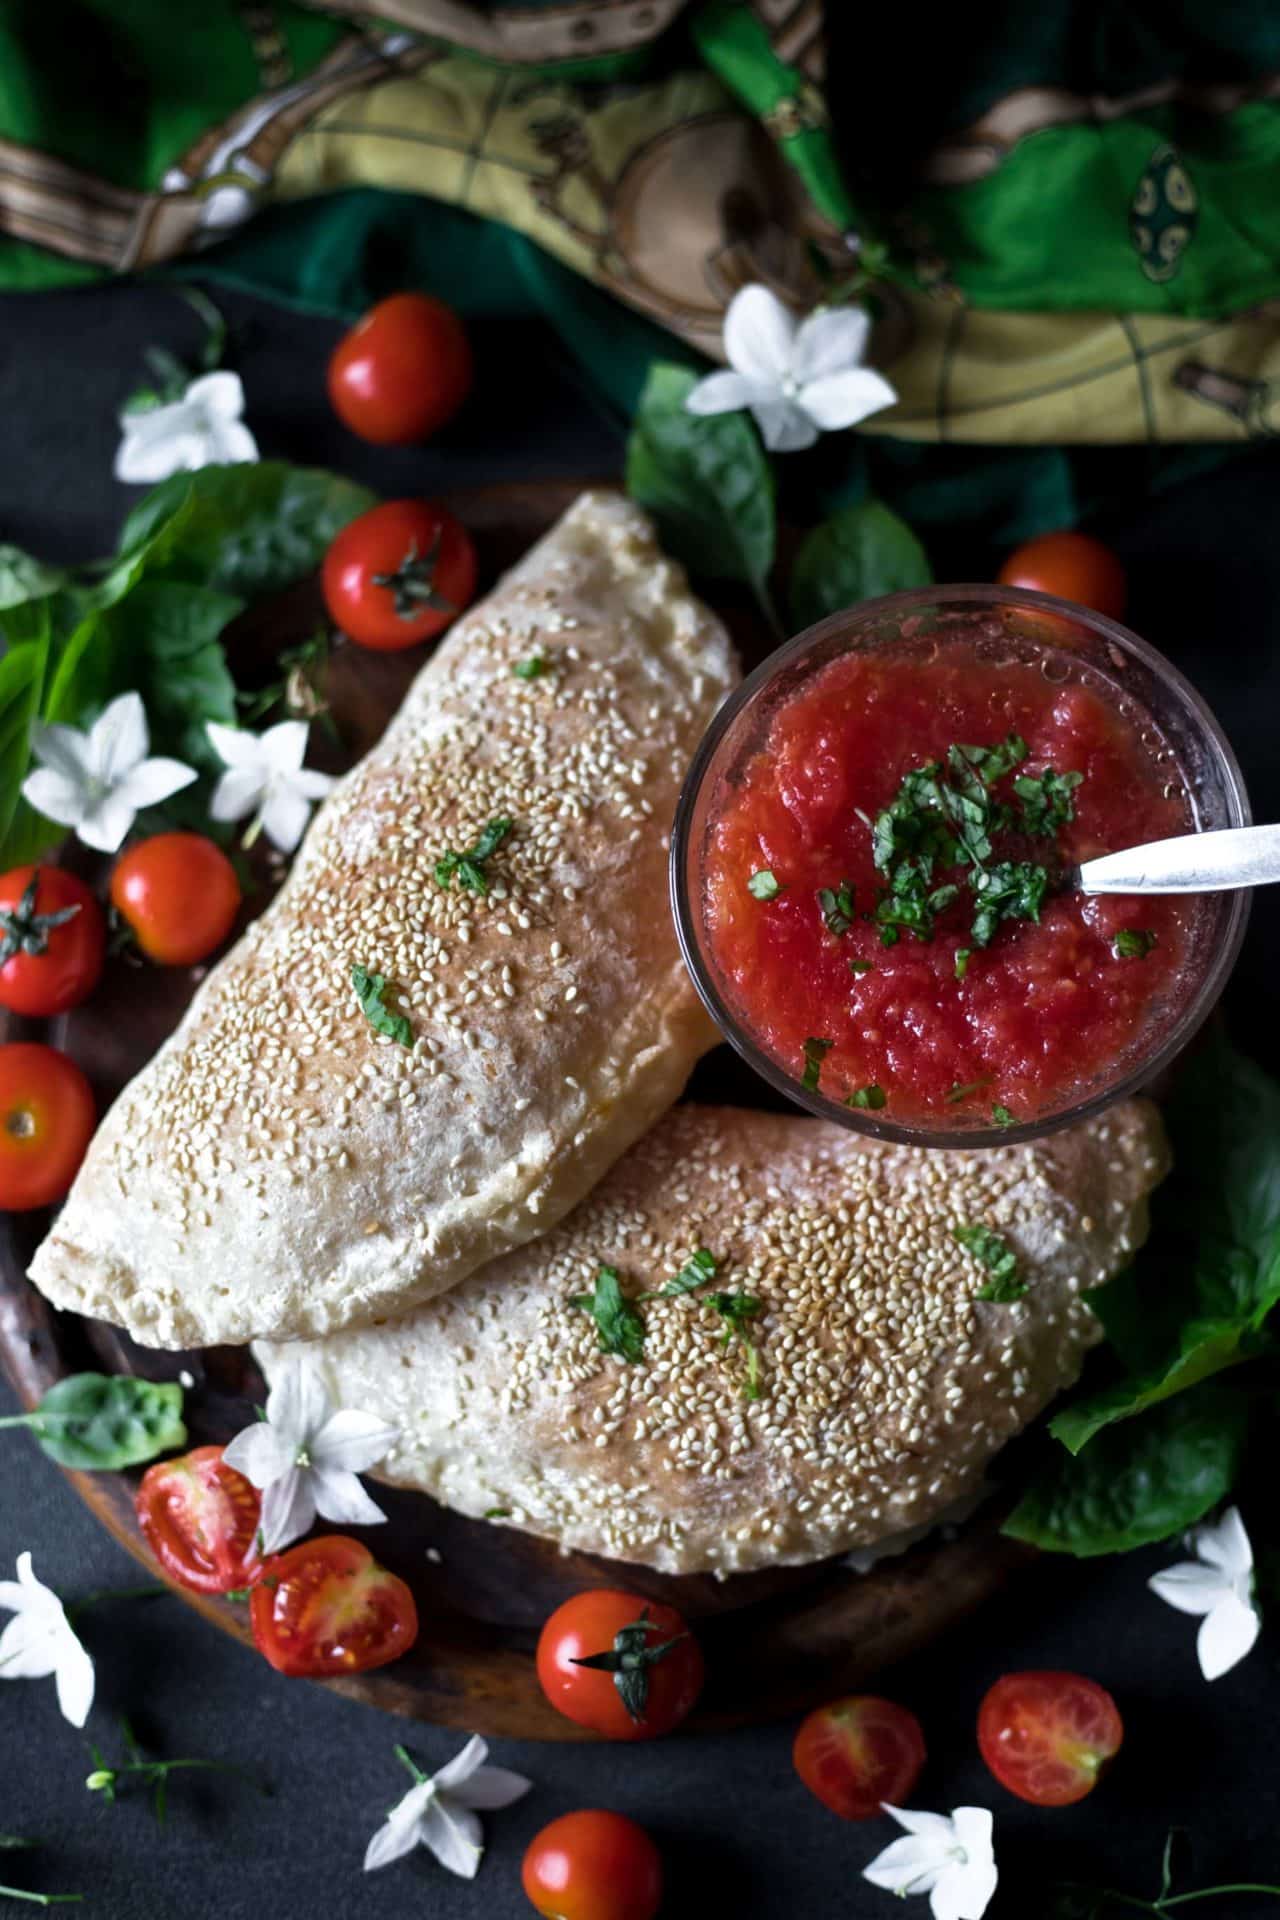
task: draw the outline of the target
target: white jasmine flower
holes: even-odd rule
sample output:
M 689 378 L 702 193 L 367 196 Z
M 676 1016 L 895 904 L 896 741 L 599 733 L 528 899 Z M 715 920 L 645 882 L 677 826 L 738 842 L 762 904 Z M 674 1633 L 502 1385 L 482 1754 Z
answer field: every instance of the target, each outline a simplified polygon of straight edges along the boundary
M 1196 1557 L 1155 1574 L 1148 1582 L 1150 1589 L 1170 1605 L 1185 1613 L 1204 1616 L 1197 1637 L 1197 1654 L 1204 1679 L 1211 1681 L 1222 1676 L 1250 1652 L 1260 1632 L 1260 1618 L 1254 1601 L 1253 1552 L 1239 1510 L 1232 1505 L 1216 1524 L 1204 1524 L 1186 1535 L 1186 1544 Z
M 32 724 L 31 748 L 41 766 L 24 780 L 22 794 L 37 811 L 59 824 L 73 829 L 83 843 L 101 852 L 117 851 L 141 808 L 161 802 L 197 779 L 195 769 L 166 757 L 149 758 L 149 732 L 143 701 L 137 692 L 127 692 L 112 701 L 87 733 L 66 724 Z
M 460 1753 L 434 1776 L 425 1776 L 402 1746 L 395 1747 L 396 1754 L 414 1777 L 415 1784 L 390 1813 L 369 1842 L 363 1862 L 365 1872 L 381 1868 L 411 1852 L 419 1844 L 424 1846 L 449 1870 L 469 1879 L 475 1876 L 483 1854 L 483 1836 L 476 1810 L 493 1810 L 512 1804 L 530 1790 L 532 1781 L 509 1770 L 486 1765 L 488 1750 L 485 1740 L 473 1735 Z
M 691 391 L 685 405 L 690 412 L 705 415 L 750 408 L 767 448 L 774 451 L 800 450 L 814 444 L 820 432 L 849 427 L 895 402 L 898 394 L 881 374 L 861 364 L 871 326 L 865 309 L 849 306 L 817 309 L 800 322 L 772 291 L 760 283 L 742 288 L 731 301 L 724 322 L 723 345 L 732 370 L 711 373 Z
M 227 770 L 220 778 L 209 807 L 212 819 L 233 822 L 251 814 L 256 816 L 245 841 L 249 845 L 261 830 L 282 853 L 293 852 L 307 827 L 314 801 L 323 798 L 335 783 L 332 776 L 303 767 L 309 728 L 304 720 L 285 720 L 260 735 L 214 722 L 207 723 L 207 735 Z
M 267 1400 L 266 1416 L 239 1433 L 225 1449 L 225 1460 L 263 1493 L 261 1524 L 263 1553 L 273 1553 L 305 1533 L 318 1514 L 337 1523 L 375 1524 L 386 1517 L 365 1491 L 356 1475 L 386 1457 L 399 1433 L 375 1415 L 352 1410 L 335 1410 L 317 1369 L 308 1359 L 290 1361 L 277 1376 Z
M 188 385 L 180 398 L 172 403 L 123 412 L 118 416 L 123 436 L 115 458 L 115 478 L 127 484 L 154 484 L 178 472 L 195 470 L 211 464 L 233 464 L 257 461 L 259 454 L 254 437 L 243 421 L 244 395 L 239 375 L 220 369 L 199 376 Z
M 17 1581 L 0 1581 L 0 1607 L 14 1614 L 0 1634 L 0 1679 L 55 1677 L 58 1705 L 64 1717 L 77 1728 L 83 1728 L 93 1701 L 95 1680 L 93 1662 L 73 1630 L 58 1596 L 33 1575 L 31 1554 L 25 1551 L 16 1558 Z
M 958 1807 L 950 1816 L 899 1809 L 886 1803 L 883 1809 L 905 1829 L 907 1837 L 894 1841 L 864 1870 L 863 1877 L 876 1886 L 901 1896 L 929 1893 L 933 1920 L 981 1920 L 996 1890 L 998 1877 L 992 1842 L 993 1816 L 986 1808 Z

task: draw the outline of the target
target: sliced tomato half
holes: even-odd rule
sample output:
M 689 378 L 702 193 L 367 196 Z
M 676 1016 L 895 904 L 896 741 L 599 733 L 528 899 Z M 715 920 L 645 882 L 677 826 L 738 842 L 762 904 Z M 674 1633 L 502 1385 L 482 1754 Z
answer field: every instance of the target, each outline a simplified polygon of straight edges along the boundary
M 255 1543 L 260 1523 L 261 1496 L 246 1478 L 225 1463 L 222 1446 L 205 1446 L 148 1468 L 134 1500 L 140 1528 L 160 1566 L 179 1584 L 200 1592 L 224 1593 L 251 1586 L 262 1566 Z
M 251 1622 L 255 1643 L 269 1663 L 284 1674 L 316 1677 L 364 1671 L 392 1662 L 410 1649 L 418 1636 L 418 1616 L 413 1596 L 404 1582 L 376 1562 L 365 1546 L 346 1536 L 325 1536 L 299 1544 L 267 1560 L 251 1597 Z

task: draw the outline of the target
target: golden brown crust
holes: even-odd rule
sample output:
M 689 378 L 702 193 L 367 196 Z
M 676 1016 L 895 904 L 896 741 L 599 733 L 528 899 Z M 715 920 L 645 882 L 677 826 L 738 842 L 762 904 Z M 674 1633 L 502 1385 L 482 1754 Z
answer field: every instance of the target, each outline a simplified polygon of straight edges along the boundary
M 326 801 L 278 898 L 207 980 L 178 1031 L 109 1112 L 31 1276 L 53 1303 L 117 1322 L 146 1344 L 175 1346 L 315 1335 L 420 1303 L 559 1219 L 677 1096 L 695 1059 L 715 1037 L 685 976 L 666 908 L 667 831 L 690 753 L 737 672 L 727 635 L 659 550 L 646 517 L 619 496 L 590 493 L 449 636 L 420 674 L 385 737 Z M 434 863 L 502 816 L 515 826 L 488 866 L 489 894 L 436 884 Z M 353 963 L 386 975 L 415 1035 L 412 1051 L 372 1031 L 350 985 Z M 549 671 L 526 681 L 512 667 L 537 652 Z
M 638 1144 L 560 1228 L 479 1272 L 450 1294 L 400 1321 L 334 1336 L 312 1346 L 339 1404 L 376 1411 L 402 1430 L 384 1474 L 478 1517 L 491 1512 L 570 1547 L 679 1572 L 727 1572 L 825 1557 L 932 1520 L 976 1486 L 995 1451 L 1074 1378 L 1100 1328 L 1080 1295 L 1115 1272 L 1147 1233 L 1147 1195 L 1166 1170 L 1167 1154 L 1155 1107 L 1133 1101 L 1035 1145 L 968 1153 L 879 1145 L 821 1121 L 730 1110 L 678 1107 Z M 616 1267 L 630 1296 L 653 1293 L 702 1245 L 717 1257 L 717 1276 L 700 1294 L 644 1301 L 645 1357 L 635 1365 L 599 1352 L 590 1316 L 570 1303 L 605 1263 Z M 1014 1249 L 1030 1291 L 1014 1306 L 977 1299 L 990 1274 L 953 1239 L 960 1225 L 989 1225 Z M 744 1398 L 745 1355 L 705 1296 L 717 1289 L 759 1297 L 760 1398 Z M 259 1348 L 268 1375 L 283 1350 Z

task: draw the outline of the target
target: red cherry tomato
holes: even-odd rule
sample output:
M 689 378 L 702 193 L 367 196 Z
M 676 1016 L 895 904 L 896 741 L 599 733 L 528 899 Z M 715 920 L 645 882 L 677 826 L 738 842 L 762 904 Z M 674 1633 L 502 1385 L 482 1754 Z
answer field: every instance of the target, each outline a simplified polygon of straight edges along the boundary
M 552 1705 L 567 1718 L 618 1741 L 643 1739 L 669 1732 L 689 1714 L 701 1690 L 704 1674 L 703 1656 L 680 1614 L 672 1608 L 618 1590 L 588 1590 L 563 1603 L 544 1624 L 537 1647 L 537 1673 L 542 1690 Z M 602 1656 L 615 1665 L 617 1672 L 575 1663 Z
M 1123 1724 L 1112 1695 L 1091 1679 L 1067 1672 L 1035 1671 L 1006 1675 L 995 1683 L 983 1700 L 978 1717 L 978 1742 L 985 1762 L 998 1781 L 1019 1798 L 1044 1807 L 1070 1806 L 1086 1797 L 1123 1741 Z
M 0 1210 L 23 1211 L 48 1206 L 62 1198 L 72 1183 L 97 1122 L 93 1096 L 84 1074 L 70 1058 L 50 1047 L 33 1043 L 0 1044 Z
M 1068 531 L 1043 535 L 1024 544 L 1008 557 L 997 577 L 1001 584 L 1044 592 L 1074 602 L 1117 620 L 1123 615 L 1127 597 L 1126 575 L 1118 558 L 1098 540 L 1084 533 Z
M 135 1508 L 141 1532 L 162 1568 L 181 1585 L 200 1592 L 223 1593 L 251 1586 L 261 1567 L 255 1544 L 261 1517 L 261 1497 L 247 1479 L 225 1463 L 221 1446 L 205 1446 L 148 1468 L 135 1495 Z
M 403 1581 L 379 1565 L 364 1545 L 345 1536 L 327 1536 L 304 1542 L 267 1560 L 251 1595 L 250 1608 L 254 1642 L 272 1666 L 284 1674 L 309 1676 L 338 1675 L 368 1670 L 392 1662 L 410 1649 L 418 1636 L 418 1617 L 412 1594 Z
M 798 1730 L 793 1747 L 793 1765 L 806 1787 L 830 1810 L 846 1820 L 857 1821 L 878 1816 L 884 1803 L 907 1805 L 926 1760 L 924 1736 L 916 1716 L 903 1706 L 877 1696 L 848 1696 L 808 1714 Z
M 473 599 L 476 583 L 476 558 L 470 538 L 455 517 L 441 506 L 424 501 L 404 500 L 386 503 L 354 519 L 334 538 L 323 563 L 322 584 L 327 608 L 334 623 L 360 645 L 376 650 L 399 650 L 420 643 L 441 631 Z
M 662 1865 L 655 1844 L 638 1824 L 613 1812 L 585 1809 L 562 1816 L 540 1831 L 527 1849 L 522 1866 L 522 1886 L 535 1909 L 551 1920 L 654 1920 L 662 1899 Z
M 241 904 L 241 890 L 232 862 L 214 842 L 198 833 L 174 832 L 149 837 L 127 850 L 119 859 L 111 876 L 110 895 L 113 905 L 131 929 L 143 953 L 156 964 L 171 966 L 192 966 L 212 953 L 229 935 Z
M 378 444 L 413 444 L 433 434 L 458 411 L 472 388 L 473 362 L 468 336 L 457 314 L 437 298 L 419 293 L 401 293 L 374 306 L 341 340 L 330 359 L 327 384 L 330 402 L 344 424 L 363 439 Z
M 54 865 L 16 867 L 0 877 L 0 1004 L 22 1015 L 44 1017 L 64 1012 L 87 999 L 100 978 L 105 948 L 105 921 L 95 896 L 82 880 Z

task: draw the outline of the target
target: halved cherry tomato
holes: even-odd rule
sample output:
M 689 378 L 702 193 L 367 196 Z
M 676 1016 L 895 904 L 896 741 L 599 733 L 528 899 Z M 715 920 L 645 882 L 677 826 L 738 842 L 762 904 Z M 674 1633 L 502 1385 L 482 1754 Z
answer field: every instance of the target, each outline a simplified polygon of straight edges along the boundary
M 1070 1806 L 1086 1797 L 1123 1741 L 1123 1724 L 1113 1697 L 1092 1679 L 1066 1672 L 1034 1671 L 1005 1675 L 988 1691 L 979 1710 L 978 1739 L 983 1759 L 998 1781 L 1017 1797 L 1042 1807 Z
M 421 441 L 443 426 L 464 403 L 473 382 L 473 360 L 467 334 L 457 314 L 440 300 L 422 293 L 401 293 L 376 304 L 340 341 L 329 362 L 327 383 L 330 402 L 345 426 L 374 444 L 410 444 Z
M 35 1042 L 0 1045 L 0 1210 L 23 1211 L 51 1205 L 65 1195 L 75 1176 L 97 1122 L 93 1096 L 84 1074 L 67 1055 Z
M 1127 596 L 1126 576 L 1117 555 L 1092 536 L 1072 530 L 1037 537 L 1014 550 L 996 576 L 1001 584 L 1044 592 L 1089 608 L 1116 620 L 1123 615 Z
M 209 838 L 186 831 L 155 835 L 132 846 L 119 859 L 111 875 L 110 894 L 113 905 L 131 929 L 143 953 L 156 964 L 187 967 L 204 959 L 226 939 L 239 911 L 242 895 L 235 869 L 226 854 Z
M 100 978 L 105 948 L 105 920 L 93 892 L 78 877 L 53 865 L 19 867 L 0 876 L 0 1004 L 26 1016 L 46 1017 L 66 1011 L 87 999 Z
M 668 1732 L 689 1714 L 703 1686 L 704 1666 L 701 1651 L 681 1615 L 672 1608 L 619 1590 L 589 1590 L 566 1601 L 546 1621 L 539 1638 L 536 1660 L 539 1683 L 551 1704 L 567 1718 L 616 1740 L 641 1740 Z
M 420 643 L 441 631 L 473 599 L 476 583 L 476 559 L 471 540 L 459 521 L 445 508 L 427 501 L 403 500 L 386 503 L 363 514 L 342 529 L 331 544 L 323 564 L 322 585 L 327 608 L 335 624 L 360 645 L 375 650 L 399 650 Z
M 254 1642 L 272 1666 L 284 1674 L 309 1676 L 338 1675 L 368 1670 L 394 1661 L 411 1648 L 418 1636 L 418 1618 L 413 1596 L 403 1581 L 379 1565 L 363 1544 L 344 1536 L 324 1536 L 295 1546 L 267 1560 L 249 1601 Z
M 200 1592 L 225 1593 L 253 1585 L 262 1564 L 255 1544 L 261 1517 L 261 1495 L 243 1475 L 225 1464 L 223 1447 L 210 1445 L 153 1465 L 143 1476 L 134 1500 L 140 1529 L 160 1566 L 179 1584 Z
M 916 1716 L 900 1704 L 875 1696 L 848 1696 L 810 1713 L 798 1729 L 793 1748 L 793 1764 L 803 1783 L 831 1812 L 854 1822 L 878 1816 L 884 1803 L 906 1805 L 927 1758 L 924 1737 Z
M 528 1847 L 522 1864 L 522 1885 L 536 1911 L 555 1920 L 654 1920 L 662 1899 L 662 1864 L 655 1844 L 638 1824 L 614 1812 L 584 1809 L 558 1818 L 538 1833 Z

